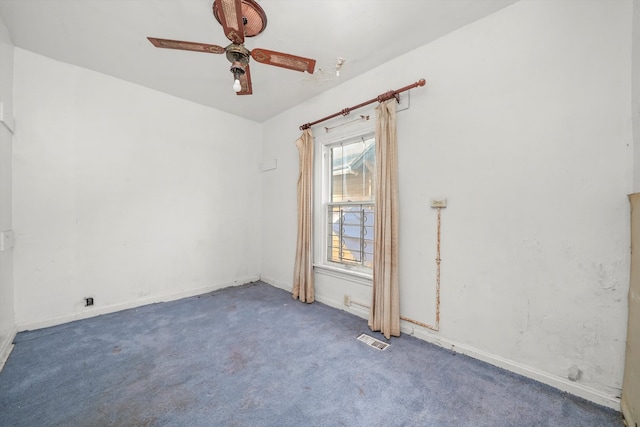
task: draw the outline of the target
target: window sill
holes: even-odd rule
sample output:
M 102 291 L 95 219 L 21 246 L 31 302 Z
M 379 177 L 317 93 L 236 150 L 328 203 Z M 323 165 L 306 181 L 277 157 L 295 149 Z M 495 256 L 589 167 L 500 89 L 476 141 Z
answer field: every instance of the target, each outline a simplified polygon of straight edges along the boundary
M 337 278 L 351 281 L 368 286 L 372 286 L 372 274 L 354 270 L 323 264 L 314 264 L 314 271 L 318 273 Z

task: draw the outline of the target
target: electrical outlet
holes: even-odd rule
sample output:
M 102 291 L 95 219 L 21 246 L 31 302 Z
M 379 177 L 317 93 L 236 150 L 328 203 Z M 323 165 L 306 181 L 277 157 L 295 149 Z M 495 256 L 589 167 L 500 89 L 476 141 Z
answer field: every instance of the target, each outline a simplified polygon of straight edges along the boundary
M 85 305 L 86 307 L 94 305 L 94 298 L 92 297 L 86 297 L 85 300 Z
M 345 306 L 349 307 L 351 304 L 351 296 L 348 294 L 344 294 L 344 298 L 343 302 Z
M 447 204 L 447 199 L 445 198 L 433 198 L 435 199 L 431 199 L 431 207 L 434 208 L 446 208 Z

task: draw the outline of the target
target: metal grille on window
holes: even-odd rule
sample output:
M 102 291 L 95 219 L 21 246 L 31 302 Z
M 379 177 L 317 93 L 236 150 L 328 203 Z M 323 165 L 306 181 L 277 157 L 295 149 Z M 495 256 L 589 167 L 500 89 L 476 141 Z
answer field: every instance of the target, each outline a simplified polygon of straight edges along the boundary
M 330 261 L 356 264 L 371 268 L 373 257 L 373 240 L 374 204 L 349 205 L 341 204 L 333 204 L 328 206 L 328 214 L 329 222 L 328 227 L 330 234 L 327 240 L 329 244 L 327 253 Z

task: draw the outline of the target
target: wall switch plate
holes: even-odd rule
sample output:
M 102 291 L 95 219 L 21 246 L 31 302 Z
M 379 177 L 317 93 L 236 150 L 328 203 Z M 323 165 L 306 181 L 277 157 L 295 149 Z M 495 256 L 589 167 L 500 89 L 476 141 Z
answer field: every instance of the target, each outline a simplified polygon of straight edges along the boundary
M 14 244 L 14 234 L 13 230 L 8 230 L 0 232 L 0 251 L 5 251 L 13 248 Z
M 445 198 L 435 198 L 431 200 L 431 207 L 434 208 L 446 208 L 447 204 L 447 199 Z
M 277 159 L 269 159 L 271 160 L 266 160 L 260 163 L 261 171 L 263 172 L 271 170 L 277 169 Z

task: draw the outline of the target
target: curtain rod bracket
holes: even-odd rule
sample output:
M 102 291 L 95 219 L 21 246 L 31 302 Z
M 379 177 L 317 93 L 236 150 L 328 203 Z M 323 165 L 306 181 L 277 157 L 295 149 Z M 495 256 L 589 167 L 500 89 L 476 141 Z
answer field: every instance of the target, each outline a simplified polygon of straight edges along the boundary
M 314 125 L 341 115 L 346 116 L 352 111 L 377 101 L 382 102 L 395 98 L 398 103 L 400 103 L 400 93 L 409 90 L 413 88 L 425 86 L 426 80 L 423 78 L 416 82 L 394 91 L 392 90 L 382 94 L 377 97 L 365 102 L 352 107 L 343 109 L 339 112 L 315 121 L 301 125 L 299 129 L 303 131 L 309 129 Z

